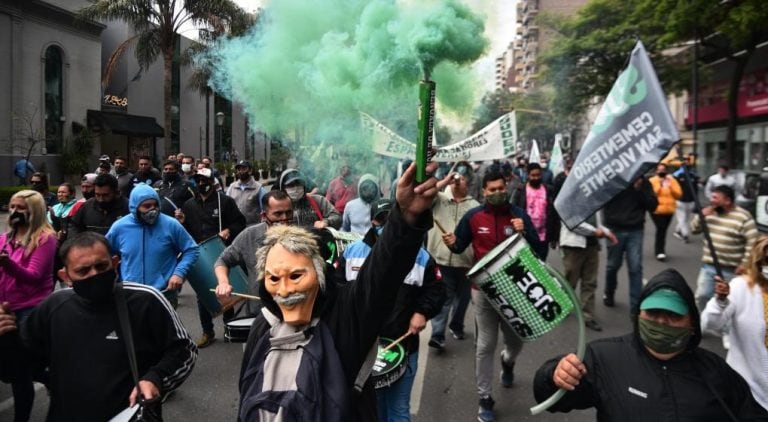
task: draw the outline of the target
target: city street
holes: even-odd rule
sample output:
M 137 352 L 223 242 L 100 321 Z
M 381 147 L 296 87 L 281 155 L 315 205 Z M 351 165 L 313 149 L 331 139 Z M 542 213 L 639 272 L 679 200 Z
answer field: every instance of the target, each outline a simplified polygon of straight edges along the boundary
M 467 339 L 458 342 L 449 336 L 444 354 L 438 355 L 426 346 L 430 327 L 422 334 L 418 373 L 412 396 L 412 409 L 415 421 L 476 421 L 477 399 L 475 390 L 474 369 L 472 306 L 466 315 Z M 222 342 L 223 328 L 219 319 L 217 325 L 217 342 L 200 352 L 196 367 L 190 377 L 164 406 L 165 419 L 171 421 L 228 421 L 236 419 L 238 396 L 237 384 L 242 354 L 242 345 Z M 537 367 L 546 360 L 557 355 L 575 350 L 577 339 L 574 317 L 570 317 L 561 327 L 535 342 L 526 345 L 517 361 L 515 369 L 515 383 L 512 389 L 502 389 L 497 379 L 494 388 L 498 421 L 538 420 L 543 421 L 594 421 L 594 411 L 577 411 L 566 414 L 544 414 L 532 417 L 528 409 L 535 404 L 532 393 L 532 380 Z M 701 236 L 694 237 L 690 244 L 684 244 L 669 234 L 667 252 L 669 259 L 662 263 L 655 260 L 652 254 L 653 225 L 648 220 L 644 244 L 644 276 L 647 278 L 667 267 L 679 269 L 693 288 L 698 269 L 701 250 Z M 619 335 L 631 330 L 627 304 L 626 271 L 624 266 L 620 274 L 616 308 L 605 308 L 599 299 L 596 308 L 597 318 L 605 329 L 599 333 L 587 330 L 588 339 Z M 194 339 L 201 333 L 192 289 L 185 287 L 180 299 L 179 313 Z M 10 386 L 0 383 L 0 420 L 10 420 L 13 411 Z M 39 385 L 32 421 L 43 421 L 47 405 L 47 396 L 43 387 Z M 705 337 L 703 346 L 720 354 L 724 352 L 719 338 Z M 601 264 L 598 293 L 602 291 L 604 264 L 604 251 L 601 255 Z M 549 262 L 558 267 L 560 259 L 557 253 L 550 253 Z M 6 213 L 0 216 L 4 224 Z

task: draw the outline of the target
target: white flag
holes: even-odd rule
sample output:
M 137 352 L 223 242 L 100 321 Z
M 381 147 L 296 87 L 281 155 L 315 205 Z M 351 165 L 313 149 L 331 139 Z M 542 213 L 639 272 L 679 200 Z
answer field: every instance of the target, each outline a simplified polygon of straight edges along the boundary
M 553 175 L 557 175 L 564 171 L 564 164 L 562 151 L 561 147 L 560 142 L 562 135 L 558 133 L 555 137 L 554 145 L 551 153 L 549 165 Z
M 536 140 L 535 139 L 532 141 L 532 145 L 530 153 L 528 162 L 531 163 L 539 163 L 540 161 L 540 155 L 538 145 Z

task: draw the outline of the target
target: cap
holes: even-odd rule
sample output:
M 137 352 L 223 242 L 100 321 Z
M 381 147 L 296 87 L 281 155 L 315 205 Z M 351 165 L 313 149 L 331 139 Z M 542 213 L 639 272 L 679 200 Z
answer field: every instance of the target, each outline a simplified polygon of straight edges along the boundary
M 239 167 L 245 167 L 252 168 L 252 164 L 250 161 L 246 160 L 241 160 L 235 165 L 235 169 L 237 169 Z
M 194 177 L 197 178 L 197 177 L 201 177 L 212 178 L 212 174 L 213 174 L 212 170 L 208 168 L 201 168 L 203 169 L 198 169 Z
M 379 216 L 384 213 L 389 213 L 393 206 L 393 201 L 389 199 L 382 198 L 375 201 L 371 204 L 371 220 L 375 220 Z
M 101 161 L 110 161 L 110 157 L 108 155 L 104 154 L 105 155 L 101 155 L 99 159 Z
M 284 188 L 288 185 L 293 183 L 297 181 L 304 183 L 304 178 L 298 170 L 293 169 L 289 169 L 284 171 L 280 181 L 280 188 Z
M 81 182 L 86 182 L 92 184 L 94 183 L 97 175 L 94 173 L 87 173 L 82 177 Z
M 675 290 L 668 288 L 662 288 L 654 291 L 643 300 L 640 305 L 640 310 L 659 309 L 669 311 L 679 315 L 687 315 L 689 312 L 689 306 L 679 294 Z

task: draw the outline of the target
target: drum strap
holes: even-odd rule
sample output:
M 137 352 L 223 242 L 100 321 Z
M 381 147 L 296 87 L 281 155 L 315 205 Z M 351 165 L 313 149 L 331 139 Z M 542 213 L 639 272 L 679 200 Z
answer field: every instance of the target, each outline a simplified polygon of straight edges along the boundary
M 367 355 L 355 380 L 354 389 L 357 394 L 361 393 L 366 382 L 370 376 L 375 362 L 378 354 L 378 349 L 379 345 L 378 338 Z

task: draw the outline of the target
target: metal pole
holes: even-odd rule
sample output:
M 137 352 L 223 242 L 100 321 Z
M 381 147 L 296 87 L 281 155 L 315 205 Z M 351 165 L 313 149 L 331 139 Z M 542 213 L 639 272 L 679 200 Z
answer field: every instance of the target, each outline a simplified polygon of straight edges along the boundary
M 699 100 L 698 77 L 698 32 L 697 30 L 694 37 L 693 56 L 692 85 L 693 97 L 693 101 L 692 105 L 693 109 L 692 132 L 693 142 L 693 149 L 694 157 L 696 157 L 698 140 L 697 136 L 698 126 L 698 106 Z

